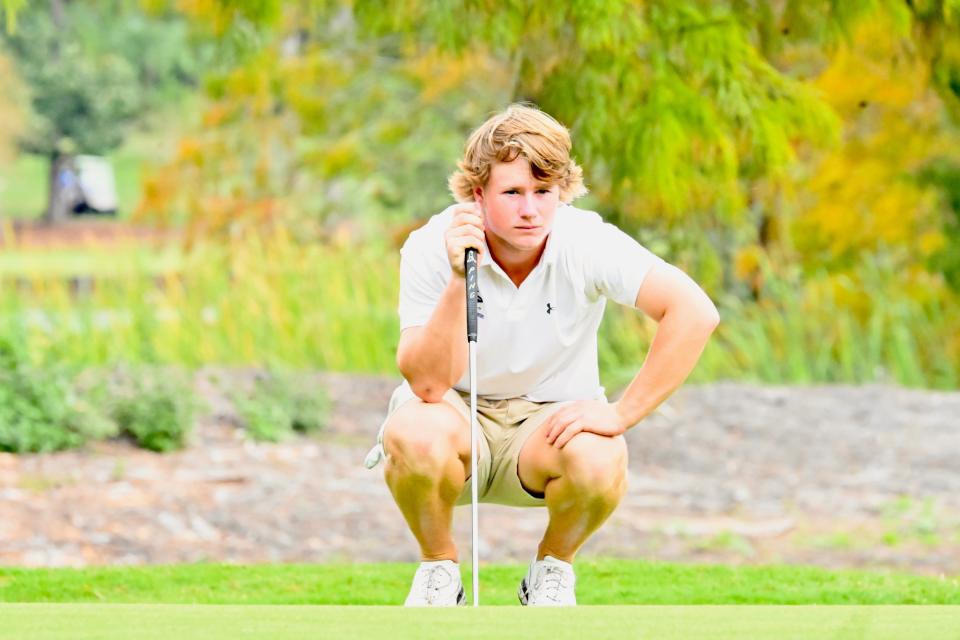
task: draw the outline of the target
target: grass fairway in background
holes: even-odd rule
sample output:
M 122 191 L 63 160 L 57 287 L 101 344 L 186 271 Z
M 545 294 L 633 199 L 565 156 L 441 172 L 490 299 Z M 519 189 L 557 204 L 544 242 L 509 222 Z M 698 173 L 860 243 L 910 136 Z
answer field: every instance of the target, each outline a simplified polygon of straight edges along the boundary
M 202 95 L 185 95 L 179 97 L 168 106 L 146 115 L 146 121 L 141 122 L 139 129 L 127 136 L 122 146 L 106 155 L 113 169 L 119 209 L 118 218 L 129 218 L 140 202 L 143 189 L 142 176 L 153 164 L 165 162 L 173 153 L 180 135 L 201 112 Z M 8 165 L 0 165 L 0 218 L 40 219 L 47 205 L 49 159 L 40 155 L 23 153 Z
M 738 640 L 778 640 L 822 638 L 849 640 L 956 639 L 960 634 L 960 607 L 911 606 L 844 606 L 826 607 L 804 606 L 614 606 L 543 609 L 492 607 L 424 610 L 393 607 L 292 607 L 288 606 L 21 604 L 0 606 L 0 639 L 61 640 L 125 640 L 133 638 L 145 640 L 236 640 L 268 638 L 272 640 L 335 638 L 387 638 L 394 640 L 429 638 L 510 638 L 539 639 L 632 638 Z
M 10 166 L 0 168 L 0 218 L 40 219 L 47 205 L 49 161 L 46 157 L 24 153 Z M 113 169 L 118 203 L 118 217 L 127 218 L 134 211 L 141 197 L 141 168 L 145 160 L 142 150 L 136 148 L 125 148 L 107 157 Z

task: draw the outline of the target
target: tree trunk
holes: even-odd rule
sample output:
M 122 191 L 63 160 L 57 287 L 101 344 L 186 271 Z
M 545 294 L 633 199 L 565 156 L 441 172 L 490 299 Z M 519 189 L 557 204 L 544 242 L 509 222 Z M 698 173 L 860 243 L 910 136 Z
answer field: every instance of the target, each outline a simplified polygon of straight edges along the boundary
M 50 153 L 50 167 L 48 185 L 48 205 L 42 220 L 47 223 L 55 223 L 64 221 L 69 217 L 79 191 L 76 172 L 72 156 L 55 151 Z M 59 33 L 63 30 L 65 9 L 64 0 L 50 0 L 51 18 L 55 31 Z M 51 64 L 58 64 L 60 56 L 59 38 L 54 38 L 54 47 L 51 53 Z
M 55 223 L 62 222 L 68 219 L 79 199 L 80 189 L 73 156 L 56 153 L 51 154 L 49 178 L 48 204 L 44 217 L 44 223 Z

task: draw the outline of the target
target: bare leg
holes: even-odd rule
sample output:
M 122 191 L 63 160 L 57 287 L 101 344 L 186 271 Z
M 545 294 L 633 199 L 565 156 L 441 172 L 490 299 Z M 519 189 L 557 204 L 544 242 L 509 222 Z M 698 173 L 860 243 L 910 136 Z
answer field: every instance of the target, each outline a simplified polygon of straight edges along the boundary
M 391 417 L 384 434 L 384 446 L 388 455 L 385 472 L 385 479 L 397 504 L 420 547 L 423 560 L 457 560 L 457 551 L 452 535 L 452 518 L 454 505 L 468 477 L 469 459 L 469 427 L 461 415 L 447 403 L 425 403 L 416 398 L 401 406 Z
M 590 433 L 579 433 L 561 450 L 547 444 L 542 431 L 538 430 L 528 440 L 520 454 L 519 467 L 521 482 L 531 491 L 544 493 L 550 517 L 548 526 L 539 546 L 537 560 L 549 555 L 571 563 L 577 551 L 614 511 L 626 491 L 627 449 L 622 435 L 614 438 Z

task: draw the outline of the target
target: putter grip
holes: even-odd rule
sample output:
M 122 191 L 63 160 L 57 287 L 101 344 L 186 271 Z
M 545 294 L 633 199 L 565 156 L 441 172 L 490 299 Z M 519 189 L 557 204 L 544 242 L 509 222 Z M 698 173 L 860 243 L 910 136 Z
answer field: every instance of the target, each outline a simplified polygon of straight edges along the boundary
M 477 279 L 478 253 L 476 249 L 468 248 L 465 254 L 466 300 L 467 316 L 467 336 L 468 342 L 477 342 L 477 306 L 478 288 Z

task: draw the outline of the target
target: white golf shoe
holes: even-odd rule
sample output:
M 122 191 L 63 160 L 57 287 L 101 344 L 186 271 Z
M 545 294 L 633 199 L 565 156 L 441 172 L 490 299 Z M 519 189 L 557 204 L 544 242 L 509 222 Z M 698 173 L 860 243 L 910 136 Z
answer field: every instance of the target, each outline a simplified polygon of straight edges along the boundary
M 543 560 L 532 562 L 526 575 L 521 582 L 518 593 L 521 604 L 531 606 L 576 606 L 575 587 L 576 578 L 571 564 L 547 555 Z
M 412 585 L 404 605 L 409 607 L 426 606 L 454 606 L 466 604 L 465 592 L 460 575 L 459 566 L 456 562 L 448 560 L 421 563 L 414 577 Z

